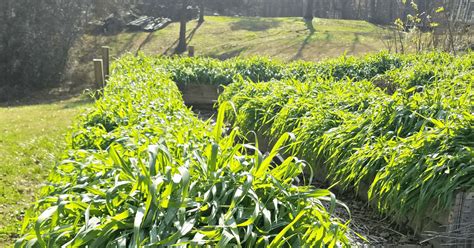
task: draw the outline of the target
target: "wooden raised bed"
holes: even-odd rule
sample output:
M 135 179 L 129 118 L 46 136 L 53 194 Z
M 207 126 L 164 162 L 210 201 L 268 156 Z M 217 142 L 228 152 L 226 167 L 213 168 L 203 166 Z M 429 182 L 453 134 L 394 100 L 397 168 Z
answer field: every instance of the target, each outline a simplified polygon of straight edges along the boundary
M 182 94 L 184 101 L 186 105 L 195 107 L 195 108 L 208 110 L 213 108 L 219 96 L 220 92 L 222 92 L 222 86 L 199 84 L 188 84 L 184 85 L 177 85 Z

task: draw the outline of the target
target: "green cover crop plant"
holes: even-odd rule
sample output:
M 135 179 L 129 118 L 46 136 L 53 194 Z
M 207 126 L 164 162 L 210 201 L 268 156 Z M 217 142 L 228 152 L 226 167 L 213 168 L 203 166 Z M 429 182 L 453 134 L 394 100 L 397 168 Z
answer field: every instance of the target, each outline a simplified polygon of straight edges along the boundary
M 273 160 L 280 150 L 291 149 L 293 136 L 287 133 L 282 135 L 268 155 L 262 155 L 255 146 L 235 141 L 244 139 L 236 128 L 225 134 L 224 111 L 220 111 L 216 124 L 201 121 L 185 106 L 175 83 L 168 78 L 166 73 L 158 72 L 155 66 L 156 60 L 142 56 L 136 57 L 127 56 L 116 62 L 114 72 L 94 110 L 80 118 L 68 137 L 69 148 L 62 162 L 58 164 L 34 209 L 28 213 L 24 222 L 24 236 L 16 242 L 16 247 L 161 247 L 167 246 L 190 247 L 212 246 L 223 247 L 321 247 L 350 246 L 346 233 L 348 226 L 332 216 L 337 205 L 341 205 L 329 191 L 308 186 L 305 181 L 298 178 L 307 164 L 290 155 L 283 163 L 275 164 Z M 224 110 L 231 106 L 224 104 L 220 107 Z
M 356 79 L 370 79 L 375 76 L 384 73 L 389 70 L 402 67 L 404 63 L 404 57 L 383 53 L 367 56 L 363 59 L 358 59 L 351 57 L 343 57 L 318 63 L 298 61 L 287 64 L 274 60 L 258 57 L 246 59 L 240 58 L 236 58 L 224 61 L 207 58 L 158 57 L 154 58 L 154 67 L 161 71 L 169 74 L 170 78 L 179 85 L 194 84 L 227 85 L 232 83 L 239 78 L 257 82 L 264 82 L 272 80 L 292 79 L 302 81 L 309 79 L 321 77 L 324 78 L 333 78 L 337 80 L 348 77 Z
M 474 53 L 457 56 L 435 52 L 412 55 L 394 55 L 382 53 L 361 58 L 343 57 L 318 63 L 304 62 L 283 63 L 263 58 L 219 60 L 204 58 L 125 57 L 115 62 L 115 68 L 102 97 L 91 112 L 79 118 L 68 137 L 69 146 L 62 162 L 57 165 L 40 199 L 25 218 L 22 238 L 16 243 L 16 247 L 147 247 L 166 246 L 319 247 L 350 246 L 347 223 L 341 223 L 334 213 L 336 206 L 343 206 L 330 192 L 310 186 L 311 178 L 305 171 L 314 171 L 344 189 L 366 190 L 360 185 L 369 184 L 368 197 L 379 210 L 403 222 L 409 220 L 421 226 L 426 218 L 434 218 L 450 207 L 457 192 L 472 190 L 474 185 L 473 144 L 473 109 Z M 216 123 L 200 121 L 184 104 L 177 86 L 186 84 L 227 85 L 219 100 L 219 113 Z M 275 164 L 274 159 L 280 152 L 286 156 L 284 162 Z M 230 130 L 225 122 L 233 124 Z
M 421 226 L 428 217 L 435 218 L 450 207 L 457 192 L 473 190 L 474 186 L 474 164 L 473 157 L 474 135 L 473 131 L 474 119 L 473 112 L 474 52 L 458 57 L 441 53 L 401 56 L 402 66 L 396 66 L 373 78 L 364 73 L 343 78 L 335 76 L 314 78 L 304 82 L 288 79 L 256 83 L 239 80 L 228 86 L 220 98 L 221 103 L 229 101 L 234 104 L 236 111 L 228 111 L 229 120 L 246 132 L 255 131 L 259 135 L 271 141 L 283 133 L 294 132 L 298 145 L 290 154 L 298 156 L 309 162 L 318 171 L 326 172 L 329 180 L 346 189 L 360 189 L 361 184 L 369 184 L 368 197 L 381 212 L 389 214 L 402 222 L 409 220 Z M 396 86 L 389 92 L 379 81 Z

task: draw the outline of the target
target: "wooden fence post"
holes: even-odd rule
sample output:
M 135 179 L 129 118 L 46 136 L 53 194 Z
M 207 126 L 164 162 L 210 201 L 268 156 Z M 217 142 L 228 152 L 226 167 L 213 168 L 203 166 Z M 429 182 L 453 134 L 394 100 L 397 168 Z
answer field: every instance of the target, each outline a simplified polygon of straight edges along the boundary
M 110 74 L 110 61 L 109 56 L 110 52 L 110 48 L 106 46 L 103 46 L 102 49 L 102 58 L 103 64 L 104 80 L 105 80 L 104 82 L 109 78 Z
M 190 57 L 194 57 L 195 55 L 195 47 L 193 46 L 188 46 L 188 56 Z
M 101 89 L 105 86 L 104 71 L 103 64 L 103 60 L 101 59 L 95 59 L 93 60 L 94 64 L 95 78 L 95 82 L 98 86 L 99 89 Z

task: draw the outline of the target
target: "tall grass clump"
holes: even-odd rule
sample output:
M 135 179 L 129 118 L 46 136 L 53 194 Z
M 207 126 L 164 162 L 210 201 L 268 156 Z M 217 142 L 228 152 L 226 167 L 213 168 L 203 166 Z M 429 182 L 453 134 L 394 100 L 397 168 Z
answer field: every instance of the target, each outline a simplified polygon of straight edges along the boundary
M 277 60 L 273 60 L 262 57 L 244 58 L 235 58 L 223 61 L 211 58 L 163 57 L 153 57 L 155 70 L 167 73 L 171 79 L 179 85 L 194 84 L 227 85 L 232 83 L 240 78 L 250 81 L 259 82 L 265 82 L 273 80 L 294 80 L 303 81 L 316 78 L 334 79 L 338 80 L 348 78 L 359 80 L 365 79 L 370 80 L 375 76 L 402 67 L 405 63 L 404 59 L 399 55 L 392 55 L 385 52 L 373 55 L 369 55 L 363 58 L 345 57 L 319 62 L 320 63 L 297 61 L 286 64 Z
M 329 190 L 317 189 L 298 177 L 303 171 L 306 163 L 291 156 L 279 164 L 273 162 L 275 156 L 281 151 L 294 149 L 292 134 L 283 133 L 268 154 L 262 154 L 257 147 L 237 141 L 244 138 L 238 129 L 225 131 L 224 111 L 219 112 L 216 125 L 200 120 L 185 106 L 177 87 L 169 77 L 169 72 L 160 71 L 156 66 L 156 60 L 142 56 L 136 57 L 127 56 L 116 62 L 114 70 L 102 97 L 91 112 L 79 118 L 68 137 L 68 150 L 64 155 L 64 160 L 57 165 L 39 199 L 24 221 L 22 238 L 17 241 L 16 247 L 163 247 L 168 246 L 189 247 L 279 247 L 283 246 L 306 247 L 321 247 L 350 246 L 346 233 L 348 223 L 341 223 L 334 215 L 336 205 L 342 205 Z M 231 107 L 224 104 L 220 107 L 224 110 Z
M 252 83 L 241 80 L 227 86 L 219 101 L 233 103 L 236 110 L 227 112 L 229 121 L 242 128 L 244 134 L 253 131 L 271 141 L 283 133 L 293 132 L 298 143 L 292 153 L 306 160 L 319 171 L 327 173 L 327 179 L 345 189 L 364 190 L 360 185 L 369 184 L 368 197 L 379 210 L 402 222 L 411 221 L 421 226 L 428 217 L 435 218 L 450 207 L 457 192 L 473 190 L 474 186 L 473 148 L 474 144 L 473 125 L 474 125 L 472 84 L 474 80 L 473 52 L 458 57 L 442 53 L 400 56 L 398 65 L 386 70 L 383 64 L 382 69 L 345 77 L 333 76 L 313 78 L 304 82 L 293 80 L 284 80 Z M 376 81 L 383 80 L 396 86 L 393 92 L 389 92 Z

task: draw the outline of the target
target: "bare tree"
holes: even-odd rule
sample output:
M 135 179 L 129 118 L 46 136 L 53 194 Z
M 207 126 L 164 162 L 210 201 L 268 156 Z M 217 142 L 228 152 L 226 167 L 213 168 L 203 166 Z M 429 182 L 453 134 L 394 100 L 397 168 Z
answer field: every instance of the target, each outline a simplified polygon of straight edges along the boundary
M 314 0 L 307 0 L 306 9 L 305 7 L 304 15 L 304 19 L 307 21 L 312 21 L 314 17 Z
M 199 0 L 199 17 L 198 21 L 199 23 L 203 23 L 205 21 L 204 16 L 205 9 L 204 0 Z
M 180 13 L 180 25 L 179 40 L 178 45 L 175 51 L 177 53 L 182 53 L 186 51 L 187 49 L 186 35 L 187 23 L 187 11 L 190 1 L 188 0 L 181 0 L 182 3 Z

